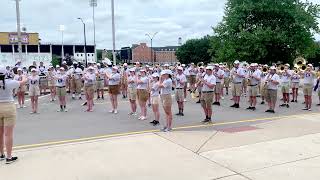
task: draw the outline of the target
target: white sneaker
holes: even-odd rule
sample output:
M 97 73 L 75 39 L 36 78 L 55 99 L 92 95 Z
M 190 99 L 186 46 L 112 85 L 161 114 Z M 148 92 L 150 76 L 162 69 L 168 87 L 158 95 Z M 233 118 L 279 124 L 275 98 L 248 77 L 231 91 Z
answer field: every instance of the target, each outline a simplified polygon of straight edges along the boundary
M 137 119 L 140 120 L 142 119 L 142 116 L 141 116 Z
M 114 110 L 110 110 L 109 113 L 114 113 Z
M 64 109 L 64 112 L 68 112 L 68 109 Z
M 226 98 L 222 97 L 220 98 L 223 100 Z
M 147 118 L 146 117 L 142 116 L 140 120 L 147 120 Z
M 186 98 L 185 100 L 184 98 L 184 102 L 187 102 Z
M 118 114 L 118 111 L 116 110 L 114 110 L 114 114 Z

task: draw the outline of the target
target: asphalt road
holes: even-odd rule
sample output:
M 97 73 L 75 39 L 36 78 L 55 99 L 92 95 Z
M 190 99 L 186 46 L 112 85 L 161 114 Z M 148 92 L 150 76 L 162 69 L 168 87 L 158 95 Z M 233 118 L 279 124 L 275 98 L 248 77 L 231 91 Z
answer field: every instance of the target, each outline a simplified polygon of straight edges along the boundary
M 99 101 L 95 101 L 94 113 L 84 113 L 85 107 L 80 105 L 85 101 L 73 100 L 69 96 L 67 104 L 69 112 L 63 113 L 56 111 L 59 107 L 57 102 L 49 102 L 49 97 L 41 97 L 39 104 L 39 110 L 40 114 L 30 115 L 30 102 L 27 102 L 27 108 L 23 109 L 18 109 L 18 118 L 15 130 L 15 146 L 41 143 L 74 139 L 113 134 L 150 130 L 159 129 L 159 126 L 154 127 L 149 124 L 149 121 L 153 120 L 153 114 L 150 108 L 148 110 L 148 121 L 140 121 L 135 117 L 127 115 L 130 111 L 129 102 L 125 99 L 119 98 L 119 112 L 117 115 L 108 113 L 111 107 L 109 100 Z M 263 112 L 267 109 L 267 105 L 257 105 L 257 110 L 254 112 L 246 110 L 248 106 L 247 99 L 243 96 L 240 109 L 234 109 L 229 107 L 232 103 L 230 95 L 224 98 L 220 107 L 213 105 L 214 113 L 213 121 L 217 123 L 266 118 L 308 113 L 316 113 L 320 112 L 320 107 L 313 106 L 313 111 L 309 112 L 303 111 L 302 95 L 300 95 L 297 103 L 291 103 L 289 108 L 277 108 L 275 115 Z M 194 125 L 200 125 L 204 117 L 201 107 L 193 100 L 189 98 L 185 108 L 185 117 L 180 117 L 174 116 L 174 127 L 178 127 Z M 253 124 L 261 122 L 249 122 L 229 125 L 225 125 L 230 127 L 239 126 L 246 124 Z M 172 112 L 177 113 L 177 106 L 175 102 Z M 318 97 L 314 95 L 314 104 L 318 103 Z M 161 118 L 164 118 L 162 108 L 161 110 Z M 260 103 L 260 98 L 257 99 Z

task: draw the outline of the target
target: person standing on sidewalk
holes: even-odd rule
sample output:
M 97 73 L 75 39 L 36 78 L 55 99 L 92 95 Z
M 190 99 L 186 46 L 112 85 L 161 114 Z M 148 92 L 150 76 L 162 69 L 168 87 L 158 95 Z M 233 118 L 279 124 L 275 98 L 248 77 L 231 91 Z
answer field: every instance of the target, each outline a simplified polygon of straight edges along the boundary
M 129 71 L 128 82 L 128 98 L 130 103 L 131 111 L 129 114 L 130 115 L 136 116 L 137 106 L 136 102 L 137 98 L 137 90 L 136 77 L 135 68 L 131 68 Z
M 111 113 L 117 114 L 118 112 L 117 107 L 118 109 L 118 96 L 120 93 L 120 81 L 121 77 L 118 71 L 119 70 L 117 66 L 113 66 L 112 69 L 112 74 L 106 73 L 107 80 L 108 78 L 109 89 L 109 93 L 110 99 L 112 106 L 112 110 L 108 111 Z
M 278 86 L 280 83 L 280 78 L 278 74 L 276 74 L 276 70 L 277 70 L 273 65 L 271 68 L 270 66 L 270 71 L 268 75 L 266 76 L 267 90 L 266 96 L 266 100 L 268 104 L 269 109 L 264 112 L 275 113 L 275 105 L 277 101 L 277 97 Z
M 67 92 L 66 88 L 66 84 L 67 82 L 68 76 L 65 71 L 66 70 L 62 67 L 61 67 L 58 72 L 55 76 L 56 84 L 56 92 L 59 100 L 60 108 L 57 112 L 67 112 L 68 110 L 66 108 L 66 97 L 65 97 Z
M 292 74 L 289 68 L 290 66 L 289 64 L 285 64 L 285 68 L 283 72 L 280 73 L 281 77 L 281 90 L 283 97 L 283 101 L 284 103 L 279 106 L 281 107 L 285 107 L 289 108 L 289 101 L 290 101 L 289 99 L 290 79 L 292 75 Z
M 155 126 L 159 124 L 160 114 L 159 108 L 160 96 L 159 79 L 159 75 L 158 73 L 154 73 L 153 75 L 152 73 L 151 87 L 150 92 L 150 96 L 152 108 L 155 118 L 156 119 L 149 123 L 153 124 Z
M 172 79 L 172 74 L 171 70 L 164 70 L 161 72 L 161 76 L 159 84 L 160 91 L 160 95 L 163 108 L 165 112 L 166 118 L 166 125 L 160 130 L 164 132 L 168 132 L 172 131 L 172 119 L 173 121 L 172 112 L 172 88 L 173 84 Z
M 292 101 L 290 102 L 296 102 L 297 104 L 298 93 L 300 81 L 300 74 L 299 76 L 298 72 L 293 72 L 292 77 L 291 75 L 291 80 L 292 96 Z
M 8 79 L 5 78 L 6 69 L 2 66 L 0 66 L 0 110 L 1 108 L 0 115 L 0 161 L 7 159 L 6 160 L 6 164 L 10 164 L 18 160 L 18 157 L 14 157 L 12 156 L 13 138 L 13 132 L 16 120 L 17 113 L 16 112 L 16 108 L 12 94 L 13 89 L 16 89 L 20 87 L 20 86 L 24 86 L 27 80 L 26 78 L 20 81 Z M 4 143 L 6 148 L 7 156 L 5 156 L 4 149 Z
M 38 98 L 40 94 L 40 90 L 39 85 L 40 81 L 40 77 L 38 76 L 37 69 L 33 68 L 32 70 L 31 68 L 31 74 L 28 78 L 29 84 L 29 95 L 31 100 L 31 104 L 32 110 L 30 113 L 31 114 L 37 114 L 38 112 Z
M 215 102 L 212 104 L 215 105 L 220 106 L 221 93 L 223 88 L 222 83 L 224 76 L 224 72 L 221 68 L 220 70 L 219 64 L 215 64 L 214 67 L 213 74 L 216 78 L 215 95 Z
M 200 86 L 202 86 L 201 101 L 201 105 L 203 109 L 204 113 L 206 117 L 205 120 L 202 121 L 202 123 L 211 123 L 212 121 L 212 116 L 213 112 L 212 111 L 212 107 L 214 91 L 216 84 L 216 78 L 213 74 L 213 68 L 212 66 L 208 66 L 207 68 L 206 66 L 206 74 L 200 81 Z
M 146 76 L 146 72 L 145 69 L 141 69 L 136 80 L 137 88 L 137 94 L 139 105 L 141 110 L 141 114 L 139 118 L 137 119 L 142 120 L 146 120 L 147 118 L 147 109 L 146 104 L 148 100 L 149 96 L 148 90 L 149 82 L 148 76 Z
M 178 71 L 176 75 L 176 81 L 175 83 L 176 87 L 175 98 L 177 102 L 179 111 L 176 115 L 179 116 L 184 116 L 184 87 L 187 82 L 186 76 L 183 73 L 183 69 L 182 67 L 178 67 L 177 70 Z
M 25 95 L 26 87 L 25 85 L 21 85 L 17 90 L 16 94 L 17 92 L 19 107 L 17 108 L 25 108 L 26 106 L 24 105 L 25 101 Z M 21 68 L 18 68 L 17 71 L 18 74 L 14 77 L 14 80 L 19 81 L 24 81 L 26 80 L 26 76 L 22 74 L 24 73 L 23 72 Z
M 258 68 L 258 64 L 254 63 L 250 65 L 250 68 L 248 74 L 249 75 L 248 82 L 249 89 L 248 90 L 250 106 L 246 109 L 255 111 L 256 109 L 258 91 L 258 87 L 260 83 L 261 77 L 261 72 Z
M 90 66 L 85 74 L 83 78 L 84 82 L 84 88 L 87 104 L 88 107 L 86 111 L 84 112 L 93 112 L 93 103 L 95 88 L 96 79 L 95 68 L 91 66 Z
M 244 69 L 240 67 L 240 63 L 237 59 L 234 63 L 234 68 L 232 69 L 232 73 L 231 73 L 233 77 L 232 93 L 233 97 L 234 104 L 231 106 L 229 107 L 238 108 L 240 107 L 239 102 L 240 104 L 240 97 L 242 93 L 242 84 L 245 77 L 245 73 Z
M 302 110 L 306 110 L 311 111 L 312 101 L 312 94 L 314 82 L 314 79 L 316 79 L 316 74 L 313 70 L 313 65 L 308 63 L 307 68 L 302 74 L 304 76 L 304 80 L 303 91 L 305 99 L 305 103 L 306 107 Z

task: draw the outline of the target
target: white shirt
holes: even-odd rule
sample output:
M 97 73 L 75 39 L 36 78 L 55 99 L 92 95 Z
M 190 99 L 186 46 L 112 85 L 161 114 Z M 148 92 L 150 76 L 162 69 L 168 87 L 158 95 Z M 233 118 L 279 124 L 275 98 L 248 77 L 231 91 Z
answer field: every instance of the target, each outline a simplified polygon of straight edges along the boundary
M 105 78 L 106 70 L 104 68 L 100 68 L 99 70 L 98 68 L 98 78 L 99 76 L 98 80 L 104 80 Z
M 96 81 L 96 77 L 95 73 L 92 73 L 88 72 L 85 74 L 85 78 L 83 79 L 85 79 L 84 84 L 87 86 L 94 85 Z
M 300 83 L 300 75 L 297 74 L 293 74 L 291 77 L 291 82 L 294 83 Z
M 290 80 L 291 75 L 291 71 L 290 73 L 289 69 L 287 73 L 283 72 L 281 78 L 281 83 L 286 84 L 288 84 Z
M 276 90 L 278 89 L 278 85 L 271 82 L 272 80 L 275 81 L 280 82 L 280 78 L 278 74 L 275 74 L 271 75 L 273 74 L 269 74 L 266 76 L 267 88 L 267 89 Z
M 251 78 L 250 79 L 251 84 L 249 85 L 258 85 L 260 81 L 259 81 L 256 79 L 254 78 L 261 78 L 261 71 L 259 70 L 255 70 L 252 74 L 253 77 Z M 250 74 L 252 72 L 249 72 L 249 76 Z
M 109 81 L 109 85 L 119 85 L 120 83 L 120 78 L 121 78 L 119 73 L 112 73 L 110 76 Z
M 221 83 L 221 82 L 224 77 L 224 71 L 220 69 L 216 70 L 215 69 L 216 83 Z M 222 78 L 221 79 L 218 77 L 222 76 Z
M 245 75 L 245 73 L 244 69 L 239 67 L 239 68 L 236 69 L 235 67 L 233 70 L 234 73 L 235 71 L 238 75 L 243 76 Z M 244 77 L 240 77 L 236 75 L 235 75 L 233 79 L 233 82 L 236 83 L 242 83 L 243 79 L 244 79 Z
M 135 81 L 136 80 L 136 76 L 135 75 L 133 76 L 129 75 L 128 78 L 128 88 L 132 88 L 136 89 L 137 87 L 137 85 Z M 134 82 L 129 82 L 132 81 Z
M 141 76 L 140 81 L 141 81 L 143 82 L 137 85 L 137 89 L 147 89 L 148 85 L 148 77 L 146 76 L 142 77 Z
M 207 75 L 207 73 L 204 77 L 204 81 L 210 84 L 215 85 L 216 85 L 216 77 L 213 75 Z M 207 85 L 203 84 L 202 91 L 203 92 L 205 92 L 212 91 L 213 93 L 214 87 L 213 88 L 209 88 Z
M 155 97 L 160 95 L 160 93 L 159 82 L 152 82 L 152 85 L 150 95 L 151 97 Z
M 164 79 L 163 83 L 162 83 L 164 87 L 162 88 L 161 89 L 161 93 L 160 91 L 161 95 L 165 95 L 173 93 L 172 92 L 172 80 L 169 78 L 165 80 Z
M 179 75 L 178 73 L 176 76 L 176 88 L 184 88 L 185 84 L 187 81 L 186 76 L 183 74 Z
M 56 81 L 56 86 L 58 87 L 62 87 L 66 86 L 66 81 L 68 76 L 66 75 L 68 74 L 61 74 L 60 72 L 55 75 Z
M 315 73 L 311 72 L 306 72 L 308 71 L 304 72 L 304 84 L 313 85 L 314 83 L 314 79 L 316 78 Z
M 9 79 L 6 79 L 5 82 L 5 89 L 3 89 L 3 83 L 4 82 L 0 81 L 0 102 L 4 102 L 2 103 L 9 102 L 14 102 L 13 96 L 12 91 L 13 93 L 13 89 L 15 89 L 19 88 L 20 84 L 18 81 Z
M 29 86 L 31 87 L 35 86 L 39 86 L 39 81 L 40 77 L 37 75 L 35 76 L 29 76 L 28 78 Z

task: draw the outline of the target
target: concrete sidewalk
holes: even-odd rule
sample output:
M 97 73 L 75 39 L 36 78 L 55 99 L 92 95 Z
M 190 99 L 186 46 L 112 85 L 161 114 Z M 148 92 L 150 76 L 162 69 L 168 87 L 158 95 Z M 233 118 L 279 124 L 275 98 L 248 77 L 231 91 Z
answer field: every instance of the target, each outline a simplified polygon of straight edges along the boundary
M 320 174 L 320 120 L 319 115 L 304 115 L 289 119 L 283 119 L 250 126 L 222 128 L 212 127 L 182 131 L 175 131 L 171 133 L 153 133 L 99 140 L 87 142 L 70 144 L 15 151 L 21 161 L 10 165 L 0 164 L 0 177 L 4 180 L 83 180 L 123 180 L 133 179 L 146 180 L 212 180 L 216 179 L 229 180 L 299 180 L 303 179 L 310 180 L 320 180 Z

